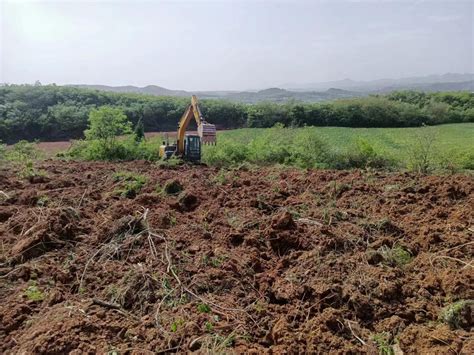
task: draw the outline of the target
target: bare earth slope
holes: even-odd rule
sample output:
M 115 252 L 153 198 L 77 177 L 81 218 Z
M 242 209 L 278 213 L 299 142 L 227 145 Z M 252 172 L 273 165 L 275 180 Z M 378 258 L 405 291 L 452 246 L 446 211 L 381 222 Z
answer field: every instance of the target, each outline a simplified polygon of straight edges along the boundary
M 443 308 L 458 300 L 474 300 L 474 275 L 472 271 L 474 184 L 472 177 L 459 175 L 421 177 L 409 174 L 332 171 L 260 170 L 238 170 L 225 174 L 208 167 L 180 167 L 176 170 L 159 168 L 144 162 L 118 164 L 45 161 L 41 166 L 48 176 L 33 183 L 19 179 L 13 170 L 0 170 L 0 202 L 0 352 L 32 353 L 101 352 L 135 353 L 200 351 L 318 353 L 378 353 L 377 346 L 393 345 L 397 351 L 437 354 L 474 353 L 473 308 L 464 309 L 454 328 L 438 320 Z M 135 198 L 118 195 L 124 183 L 114 179 L 114 172 L 133 171 L 148 177 L 145 185 Z M 181 194 L 169 195 L 160 191 L 169 179 L 178 179 L 185 189 Z

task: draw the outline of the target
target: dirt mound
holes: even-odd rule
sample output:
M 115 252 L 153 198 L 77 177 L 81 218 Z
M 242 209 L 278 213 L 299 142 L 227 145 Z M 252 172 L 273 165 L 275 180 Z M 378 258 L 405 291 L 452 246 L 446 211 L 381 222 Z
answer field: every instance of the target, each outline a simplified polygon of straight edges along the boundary
M 183 189 L 183 187 L 179 180 L 175 179 L 170 179 L 172 180 L 168 180 L 164 185 L 163 190 L 166 194 L 176 194 L 180 193 Z
M 8 195 L 0 198 L 0 353 L 146 353 L 150 352 L 247 353 L 472 353 L 474 282 L 472 259 L 474 252 L 474 181 L 470 175 L 432 176 L 364 171 L 304 171 L 278 168 L 240 169 L 227 172 L 201 166 L 180 166 L 168 170 L 142 162 L 118 163 L 46 161 L 39 167 L 49 178 L 32 183 L 20 179 L 15 171 L 0 171 L 0 189 Z M 117 194 L 113 178 L 120 171 L 145 176 L 147 180 L 132 200 Z

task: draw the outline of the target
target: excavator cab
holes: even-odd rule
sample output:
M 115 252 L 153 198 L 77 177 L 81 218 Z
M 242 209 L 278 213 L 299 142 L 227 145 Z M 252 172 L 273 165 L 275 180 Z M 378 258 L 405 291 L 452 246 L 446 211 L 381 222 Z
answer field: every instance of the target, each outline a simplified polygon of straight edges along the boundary
M 201 137 L 198 135 L 186 135 L 185 138 L 184 143 L 185 149 L 184 154 L 184 158 L 189 161 L 195 162 L 199 162 L 201 158 Z

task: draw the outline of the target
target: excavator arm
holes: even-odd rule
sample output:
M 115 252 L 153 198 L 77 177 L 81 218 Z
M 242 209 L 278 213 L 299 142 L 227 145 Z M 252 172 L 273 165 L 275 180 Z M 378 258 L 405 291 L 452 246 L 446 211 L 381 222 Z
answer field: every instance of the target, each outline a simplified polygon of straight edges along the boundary
M 178 126 L 177 147 L 177 151 L 179 154 L 183 154 L 185 149 L 185 136 L 186 130 L 192 118 L 194 118 L 196 122 L 199 136 L 203 144 L 216 144 L 216 130 L 215 125 L 207 123 L 203 117 L 201 112 L 197 98 L 194 94 L 191 100 L 191 104 L 187 108 L 185 112 L 181 118 Z

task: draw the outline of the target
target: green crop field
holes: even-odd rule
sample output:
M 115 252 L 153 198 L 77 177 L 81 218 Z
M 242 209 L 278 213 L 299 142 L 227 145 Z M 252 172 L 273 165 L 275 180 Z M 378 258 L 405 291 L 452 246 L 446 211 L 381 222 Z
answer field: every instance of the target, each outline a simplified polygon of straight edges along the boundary
M 368 155 L 373 157 L 384 158 L 390 161 L 390 165 L 408 169 L 414 160 L 426 156 L 433 168 L 452 167 L 466 169 L 474 169 L 474 123 L 464 123 L 412 128 L 357 128 L 323 127 L 288 128 L 277 127 L 268 129 L 249 128 L 218 132 L 218 145 L 204 147 L 204 159 L 207 163 L 214 164 L 237 163 L 245 161 L 256 163 L 280 163 L 305 167 L 338 167 L 332 160 L 337 160 L 345 156 L 356 154 Z

